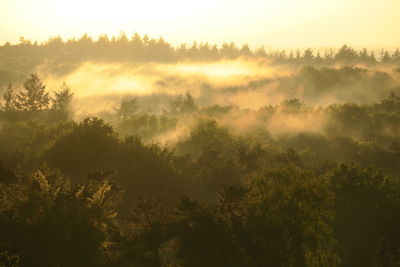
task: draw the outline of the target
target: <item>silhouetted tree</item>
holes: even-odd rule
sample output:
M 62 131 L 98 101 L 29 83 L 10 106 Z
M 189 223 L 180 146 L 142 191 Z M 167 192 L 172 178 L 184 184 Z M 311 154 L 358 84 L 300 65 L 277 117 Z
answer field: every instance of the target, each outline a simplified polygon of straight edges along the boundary
M 189 91 L 188 90 L 184 96 L 180 95 L 174 100 L 171 102 L 170 103 L 170 108 L 172 113 L 188 113 L 193 112 L 197 110 L 197 107 L 192 96 L 191 95 Z
M 39 76 L 35 74 L 31 74 L 29 78 L 24 82 L 23 88 L 24 90 L 20 92 L 17 96 L 17 100 L 16 105 L 19 110 L 30 111 L 38 111 L 42 110 L 47 109 L 50 103 L 50 98 L 49 93 L 45 91 L 45 86 Z
M 350 47 L 346 45 L 342 46 L 335 56 L 335 59 L 339 61 L 345 62 L 349 62 L 357 60 L 358 56 L 355 50 Z
M 54 97 L 52 101 L 52 109 L 63 112 L 67 112 L 73 96 L 70 86 L 69 87 L 65 81 L 64 81 L 61 87 L 58 91 L 54 92 Z
M 7 112 L 12 111 L 14 111 L 16 107 L 15 99 L 15 95 L 14 90 L 11 84 L 9 84 L 6 89 L 6 90 L 3 95 L 4 102 L 5 103 L 1 104 L 2 109 Z

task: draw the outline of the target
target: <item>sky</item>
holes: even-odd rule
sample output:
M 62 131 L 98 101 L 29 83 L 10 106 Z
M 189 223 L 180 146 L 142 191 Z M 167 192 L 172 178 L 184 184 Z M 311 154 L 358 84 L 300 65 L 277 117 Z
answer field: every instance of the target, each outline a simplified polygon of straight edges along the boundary
M 129 0 L 0 0 L 0 45 L 8 41 L 16 44 L 21 36 L 33 41 L 42 41 L 58 35 L 65 39 L 79 37 L 85 33 L 95 37 L 101 34 L 116 35 L 123 31 L 129 35 L 135 32 L 155 38 L 162 37 L 173 44 L 190 43 L 194 41 L 215 43 L 219 44 L 232 41 L 241 44 L 247 43 L 253 47 L 264 45 L 272 47 L 292 48 L 317 47 L 336 47 L 346 44 L 356 47 L 394 48 L 400 46 L 400 0 L 200 0 Z

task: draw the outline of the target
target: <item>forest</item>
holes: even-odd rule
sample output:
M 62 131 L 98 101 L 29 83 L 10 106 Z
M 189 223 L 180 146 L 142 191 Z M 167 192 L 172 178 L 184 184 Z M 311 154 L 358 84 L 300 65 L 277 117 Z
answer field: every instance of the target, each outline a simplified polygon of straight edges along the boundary
M 65 41 L 58 36 L 39 44 L 22 38 L 18 44 L 5 43 L 0 49 L 0 266 L 170 266 L 400 266 L 400 50 L 386 51 L 358 50 L 345 45 L 338 49 L 278 51 L 226 43 L 220 46 L 206 43 L 173 46 L 161 38 L 154 39 L 136 34 L 130 37 L 123 33 L 116 37 L 101 36 L 95 41 L 88 35 Z

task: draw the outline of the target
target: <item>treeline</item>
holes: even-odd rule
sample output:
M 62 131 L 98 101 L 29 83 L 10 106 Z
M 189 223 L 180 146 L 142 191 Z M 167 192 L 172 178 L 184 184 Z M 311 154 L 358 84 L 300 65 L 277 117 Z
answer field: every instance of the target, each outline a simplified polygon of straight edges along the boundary
M 250 112 L 233 106 L 199 106 L 189 92 L 173 100 L 164 114 L 151 114 L 139 111 L 138 99 L 124 99 L 112 114 L 112 125 L 99 118 L 91 117 L 78 122 L 67 116 L 54 116 L 64 107 L 66 113 L 70 112 L 69 102 L 72 96 L 68 87 L 61 90 L 67 97 L 51 96 L 38 76 L 32 75 L 27 78 L 21 91 L 15 92 L 11 88 L 4 94 L 0 114 L 0 229 L 7 229 L 0 232 L 0 265 L 10 266 L 396 266 L 400 264 L 399 200 L 400 180 L 398 161 L 400 154 L 398 121 L 400 117 L 400 97 L 394 93 L 377 103 L 359 105 L 350 103 L 330 106 L 325 110 L 335 123 L 328 127 L 330 135 L 298 133 L 274 137 L 267 128 L 253 127 L 246 133 L 239 133 L 233 128 L 220 124 L 219 119 L 234 110 L 236 115 Z M 295 116 L 319 111 L 302 103 L 299 99 L 287 99 L 281 103 L 254 111 L 261 125 L 277 114 Z M 188 134 L 171 147 L 144 140 L 175 128 L 182 121 L 195 121 Z
M 56 58 L 61 62 L 96 60 L 131 61 L 139 61 L 175 62 L 180 60 L 213 61 L 224 59 L 235 59 L 240 57 L 255 58 L 265 58 L 270 59 L 277 63 L 325 64 L 344 63 L 355 64 L 359 63 L 374 64 L 379 62 L 390 64 L 400 64 L 400 50 L 391 51 L 381 50 L 378 55 L 366 49 L 356 50 L 346 45 L 337 50 L 329 49 L 322 51 L 310 49 L 292 51 L 280 50 L 266 50 L 264 46 L 252 50 L 247 43 L 240 47 L 233 43 L 224 43 L 220 46 L 202 42 L 194 42 L 190 44 L 182 44 L 175 47 L 161 37 L 157 39 L 151 38 L 146 35 L 142 36 L 136 33 L 129 37 L 122 32 L 119 36 L 110 38 L 106 35 L 102 35 L 96 40 L 86 34 L 77 39 L 73 38 L 65 41 L 60 37 L 54 37 L 42 43 L 32 42 L 21 37 L 18 44 L 5 43 L 0 49 L 0 58 L 5 59 L 16 57 L 25 57 L 38 60 Z
M 173 63 L 183 61 L 210 62 L 221 60 L 249 59 L 266 60 L 274 64 L 287 64 L 295 66 L 309 65 L 314 66 L 325 66 L 330 67 L 339 65 L 352 66 L 359 64 L 371 66 L 377 65 L 388 65 L 398 69 L 400 65 L 400 50 L 389 51 L 383 50 L 377 53 L 366 49 L 357 50 L 345 45 L 338 50 L 328 49 L 322 51 L 310 49 L 292 51 L 280 50 L 273 50 L 263 47 L 252 49 L 246 44 L 240 47 L 234 43 L 224 43 L 220 46 L 202 42 L 195 42 L 191 44 L 184 44 L 173 46 L 162 38 L 151 38 L 146 35 L 142 36 L 136 33 L 130 37 L 123 33 L 118 36 L 110 38 L 106 35 L 102 35 L 96 41 L 86 34 L 77 39 L 64 40 L 59 37 L 54 37 L 42 43 L 32 42 L 21 37 L 20 42 L 16 44 L 6 43 L 0 47 L 0 86 L 4 86 L 9 82 L 20 82 L 30 73 L 34 72 L 38 66 L 44 64 L 48 72 L 62 75 L 73 71 L 80 63 L 88 61 L 103 62 L 122 62 L 137 63 L 150 62 Z
M 53 92 L 53 97 L 46 89 L 46 84 L 45 86 L 37 74 L 31 74 L 29 78 L 27 78 L 23 84 L 23 88 L 17 92 L 14 88 L 13 84 L 9 84 L 4 91 L 3 96 L 3 100 L 0 106 L 3 112 L 0 116 L 0 119 L 7 121 L 23 120 L 32 119 L 37 119 L 41 115 L 53 115 L 55 120 L 64 119 L 68 117 L 70 109 L 70 104 L 73 94 L 69 86 L 64 81 L 59 90 Z M 50 110 L 54 112 L 49 113 Z
M 211 121 L 226 128 L 227 134 L 241 135 L 245 138 L 260 140 L 273 151 L 285 151 L 291 148 L 295 149 L 312 164 L 320 164 L 324 162 L 331 162 L 335 164 L 343 160 L 354 161 L 365 167 L 373 165 L 388 172 L 399 172 L 400 166 L 396 163 L 400 154 L 399 140 L 400 98 L 398 91 L 393 91 L 380 101 L 361 104 L 349 103 L 329 105 L 325 107 L 316 107 L 306 104 L 297 98 L 289 98 L 280 103 L 264 106 L 255 110 L 246 110 L 234 105 L 225 106 L 205 104 L 199 107 L 189 92 L 172 99 L 162 112 L 154 113 L 141 108 L 141 97 L 126 97 L 110 111 L 104 111 L 97 115 L 103 118 L 123 137 L 131 135 L 138 136 L 146 142 L 167 142 L 182 154 L 198 151 L 197 147 L 187 140 L 180 140 L 187 137 L 190 129 L 203 129 L 196 142 L 208 143 L 210 147 L 215 147 L 221 141 L 213 139 L 218 135 L 217 127 L 204 122 Z M 23 87 L 16 92 L 10 84 L 0 100 L 0 119 L 3 123 L 4 135 L 4 147 L 3 152 L 8 159 L 14 158 L 13 154 L 21 156 L 13 166 L 26 160 L 21 152 L 8 151 L 7 147 L 14 149 L 18 147 L 25 149 L 29 147 L 40 148 L 44 143 L 35 143 L 35 139 L 20 143 L 20 129 L 25 134 L 30 131 L 43 131 L 44 125 L 52 125 L 73 119 L 73 113 L 70 105 L 73 95 L 70 88 L 64 83 L 59 90 L 54 92 L 52 97 L 38 76 L 33 74 L 24 82 Z M 306 73 L 311 72 L 313 79 L 307 77 L 307 83 L 314 80 L 310 93 L 317 96 L 323 91 L 331 91 L 332 83 L 327 83 L 319 77 L 334 76 L 326 80 L 335 80 L 348 79 L 349 72 L 359 75 L 362 70 L 354 69 L 337 70 L 306 68 Z M 237 148 L 232 140 L 224 149 L 233 150 Z M 74 106 L 73 111 L 79 111 L 79 107 Z M 225 90 L 241 90 L 233 88 Z M 27 125 L 30 120 L 35 121 Z

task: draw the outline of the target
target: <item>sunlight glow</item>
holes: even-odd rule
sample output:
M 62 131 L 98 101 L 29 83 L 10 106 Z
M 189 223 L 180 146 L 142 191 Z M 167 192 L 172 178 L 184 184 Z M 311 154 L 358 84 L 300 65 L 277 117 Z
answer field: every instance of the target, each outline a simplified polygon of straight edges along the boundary
M 205 0 L 201 1 L 187 0 L 150 0 L 146 1 L 106 0 L 35 0 L 1 0 L 0 5 L 0 16 L 2 20 L 0 27 L 0 42 L 12 41 L 17 42 L 20 35 L 32 40 L 45 40 L 50 36 L 60 35 L 64 38 L 78 37 L 85 33 L 94 36 L 102 34 L 115 35 L 124 30 L 129 35 L 137 31 L 140 35 L 147 34 L 156 38 L 160 36 L 175 44 L 195 41 L 218 43 L 234 41 L 240 44 L 247 43 L 253 46 L 264 45 L 285 47 L 338 46 L 345 44 L 363 46 L 397 46 L 400 42 L 400 34 L 398 26 L 400 22 L 400 0 L 383 0 L 378 2 L 371 0 L 279 0 L 230 0 Z
M 243 76 L 247 75 L 254 74 L 253 68 L 242 63 L 237 61 L 230 62 L 219 62 L 211 64 L 181 64 L 176 66 L 175 69 L 178 72 L 200 75 L 216 77 L 228 77 L 232 78 L 232 76 Z
M 93 63 L 89 62 L 85 63 L 74 71 L 61 77 L 51 74 L 46 70 L 46 66 L 38 67 L 37 71 L 44 79 L 49 88 L 58 88 L 62 81 L 67 81 L 74 90 L 75 98 L 81 99 L 93 96 L 124 95 L 124 94 L 143 95 L 147 95 L 155 93 L 160 93 L 172 95 L 185 93 L 189 89 L 195 96 L 202 89 L 198 86 L 206 83 L 214 88 L 222 88 L 228 86 L 239 86 L 255 79 L 261 76 L 265 78 L 271 76 L 278 77 L 286 74 L 281 69 L 255 61 L 235 60 L 229 61 L 220 61 L 213 63 L 189 63 L 167 64 L 152 63 L 140 64 L 121 64 L 117 63 L 109 64 Z

